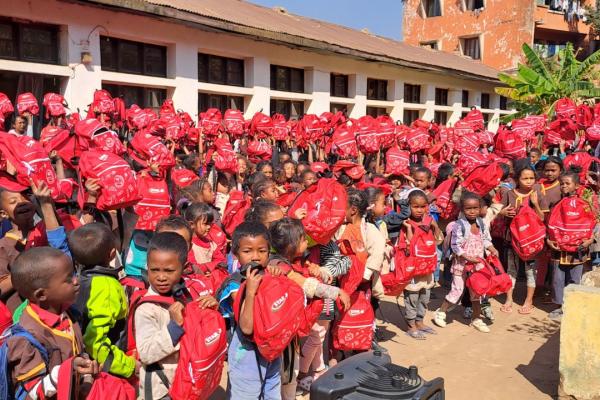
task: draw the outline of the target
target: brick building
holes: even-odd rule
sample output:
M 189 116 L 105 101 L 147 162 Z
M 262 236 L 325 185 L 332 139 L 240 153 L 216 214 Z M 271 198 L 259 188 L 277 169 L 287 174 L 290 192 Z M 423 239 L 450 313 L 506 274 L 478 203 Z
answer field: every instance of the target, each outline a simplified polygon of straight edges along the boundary
M 407 0 L 404 5 L 403 34 L 404 41 L 409 44 L 422 46 L 470 57 L 499 70 L 513 70 L 521 59 L 521 47 L 524 42 L 536 46 L 544 56 L 552 56 L 569 41 L 586 52 L 596 44 L 590 41 L 590 27 L 583 22 L 585 18 L 583 7 L 592 0 L 459 0 L 455 1 L 443 0 Z

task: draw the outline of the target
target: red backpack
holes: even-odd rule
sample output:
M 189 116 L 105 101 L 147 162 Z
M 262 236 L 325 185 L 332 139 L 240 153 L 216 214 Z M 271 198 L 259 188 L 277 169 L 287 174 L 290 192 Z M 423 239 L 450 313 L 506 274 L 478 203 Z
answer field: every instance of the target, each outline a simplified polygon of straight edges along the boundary
M 466 116 L 459 121 L 460 122 L 471 127 L 471 129 L 476 130 L 483 130 L 485 127 L 485 123 L 482 112 L 477 109 L 471 109 Z
M 432 195 L 436 197 L 435 203 L 439 211 L 446 209 L 449 205 L 452 199 L 453 194 L 457 184 L 457 178 L 448 178 L 439 185 L 432 191 Z
M 129 156 L 143 166 L 148 165 L 148 162 L 157 164 L 163 168 L 168 168 L 175 165 L 175 160 L 173 155 L 169 149 L 165 146 L 159 138 L 144 131 L 140 131 L 134 134 L 133 139 L 129 142 L 128 151 Z
M 520 208 L 510 224 L 510 228 L 512 239 L 512 246 L 515 252 L 523 260 L 529 260 L 534 258 L 537 254 L 543 250 L 546 237 L 546 228 L 544 223 L 529 205 L 527 200 Z
M 260 112 L 257 112 L 253 117 L 250 123 L 249 132 L 251 136 L 262 139 L 272 136 L 273 127 L 273 123 L 272 118 Z
M 108 91 L 101 89 L 99 90 L 95 90 L 93 97 L 93 101 L 88 110 L 87 118 L 94 118 L 98 114 L 112 114 L 115 110 L 115 105 L 112 97 Z
M 89 118 L 77 122 L 74 129 L 76 135 L 78 140 L 78 143 L 82 150 L 94 149 L 100 151 L 110 152 L 117 155 L 122 155 L 126 152 L 126 148 L 120 140 L 116 132 L 110 130 L 98 120 L 94 118 Z
M 222 119 L 222 114 L 218 109 L 214 108 L 210 108 L 205 112 L 200 113 L 199 127 L 201 127 L 203 135 L 209 137 L 218 137 L 222 127 L 221 123 Z
M 350 308 L 345 312 L 339 320 L 335 322 L 332 329 L 333 345 L 335 349 L 346 351 L 356 350 L 357 351 L 365 351 L 371 349 L 374 330 L 375 315 L 369 299 L 370 295 L 360 290 L 351 296 L 352 304 Z
M 395 268 L 394 272 L 399 281 L 407 282 L 416 276 L 428 275 L 434 271 L 437 265 L 437 247 L 436 242 L 431 224 L 433 220 L 430 216 L 425 216 L 420 224 L 410 220 L 406 220 L 412 227 L 413 235 L 408 246 L 406 243 L 406 234 L 404 230 L 401 230 L 395 250 L 394 263 Z
M 563 199 L 552 208 L 548 222 L 548 227 L 549 239 L 557 243 L 558 247 L 563 251 L 576 252 L 582 241 L 589 239 L 593 236 L 593 231 L 596 224 L 595 216 L 588 203 L 584 200 L 578 197 L 568 197 Z
M 226 109 L 223 120 L 225 131 L 230 135 L 235 138 L 241 138 L 244 133 L 244 120 L 243 113 L 239 110 Z
M 368 115 L 358 118 L 356 125 L 356 141 L 361 152 L 368 154 L 377 153 L 379 150 L 379 143 L 377 131 L 377 125 L 374 118 Z
M 600 141 L 600 124 L 596 124 L 594 121 L 594 124 L 593 124 L 586 129 L 586 139 L 590 141 Z
M 192 171 L 186 168 L 175 169 L 171 170 L 171 180 L 175 185 L 179 189 L 186 187 L 190 185 L 194 182 L 200 179 L 198 175 Z
M 491 297 L 508 292 L 512 287 L 512 281 L 510 277 L 505 271 L 500 261 L 497 257 L 489 255 L 486 259 L 480 259 L 481 269 L 476 269 L 477 265 L 469 263 L 465 269 L 467 277 L 465 284 L 478 296 L 486 296 Z
M 137 185 L 139 194 L 141 199 L 134 207 L 134 211 L 139 217 L 135 226 L 135 229 L 154 231 L 158 222 L 163 218 L 168 216 L 171 210 L 170 201 L 170 197 L 167 182 L 162 179 L 153 177 L 148 174 L 139 174 L 137 178 Z
M 409 170 L 410 158 L 410 154 L 408 151 L 402 150 L 396 145 L 387 150 L 386 155 L 386 174 L 401 175 L 407 175 L 411 172 Z
M 524 138 L 518 133 L 506 127 L 500 127 L 495 139 L 494 149 L 494 153 L 498 154 L 501 157 L 512 159 L 518 159 L 526 156 L 526 148 Z
M 55 93 L 45 93 L 43 100 L 43 105 L 46 109 L 46 119 L 49 119 L 51 117 L 60 117 L 66 115 L 65 104 L 65 100 L 63 96 L 59 94 Z
M 589 170 L 592 163 L 593 162 L 598 160 L 585 151 L 577 151 L 572 153 L 565 157 L 563 161 L 564 168 L 567 170 L 572 166 L 576 166 L 580 168 L 579 177 L 581 182 L 586 182 L 586 176 Z
M 426 149 L 430 147 L 430 136 L 427 130 L 422 128 L 411 128 L 407 135 L 406 141 L 411 153 L 415 153 L 421 150 Z
M 533 125 L 536 132 L 542 132 L 545 130 L 547 122 L 547 116 L 545 115 L 529 115 L 524 118 L 524 120 L 528 121 Z
M 272 156 L 272 148 L 270 144 L 264 141 L 260 140 L 253 140 L 249 142 L 247 149 L 247 153 L 248 157 L 252 162 L 257 163 L 264 160 L 270 160 Z
M 287 123 L 285 116 L 277 113 L 272 116 L 273 128 L 272 134 L 274 139 L 278 141 L 284 141 L 289 138 L 290 128 Z
M 0 93 L 0 123 L 3 123 L 7 116 L 14 112 L 14 107 L 11 101 L 6 94 L 2 93 Z M 2 129 L 1 125 L 0 127 L 0 131 Z
M 576 106 L 574 102 L 569 98 L 563 98 L 556 101 L 555 107 L 555 111 L 557 118 L 570 118 L 576 116 Z
M 576 107 L 576 121 L 580 129 L 585 129 L 593 124 L 594 117 L 593 112 L 591 108 L 586 104 L 581 104 Z
M 345 188 L 334 179 L 328 178 L 319 179 L 315 185 L 312 185 L 298 195 L 288 210 L 288 215 L 293 217 L 297 209 L 307 209 L 307 216 L 301 220 L 307 234 L 316 242 L 320 244 L 327 244 L 331 239 L 337 230 L 345 220 L 347 196 Z
M 70 130 L 50 125 L 48 125 L 41 130 L 40 142 L 48 154 L 55 150 L 58 155 L 69 168 L 73 168 L 72 161 L 74 157 L 79 157 L 80 153 L 80 149 L 75 136 L 71 134 Z
M 37 185 L 41 182 L 45 182 L 50 190 L 53 199 L 58 199 L 61 193 L 60 191 L 59 182 L 47 153 L 40 143 L 34 139 L 26 136 L 17 136 L 0 131 L 0 158 L 11 163 L 16 170 L 16 179 L 21 185 L 30 186 L 30 178 Z
M 224 362 L 227 351 L 227 338 L 225 321 L 219 312 L 211 309 L 201 309 L 198 302 L 193 301 L 187 304 L 184 311 L 185 315 L 183 327 L 184 333 L 179 342 L 179 359 L 176 371 L 169 392 L 170 397 L 174 400 L 194 400 L 207 399 L 215 390 L 219 386 L 222 374 Z
M 376 118 L 376 130 L 379 144 L 382 149 L 386 149 L 392 147 L 396 142 L 396 125 L 393 119 L 386 115 L 382 115 Z
M 232 190 L 223 214 L 222 223 L 223 228 L 228 235 L 231 236 L 237 226 L 243 222 L 247 211 L 251 206 L 251 200 L 245 195 L 244 191 Z
M 302 288 L 285 276 L 273 276 L 267 273 L 263 277 L 254 299 L 254 310 L 253 314 L 254 324 L 253 339 L 261 355 L 269 362 L 279 357 L 295 336 L 303 322 L 305 297 Z M 235 321 L 239 322 L 242 301 L 245 297 L 246 282 L 243 282 L 234 301 Z
M 228 139 L 224 138 L 219 138 L 215 140 L 214 145 L 217 154 L 215 158 L 215 168 L 220 171 L 227 172 L 235 175 L 238 170 L 238 164 L 237 155 Z
M 461 126 L 458 122 L 454 128 L 453 135 L 453 148 L 460 154 L 471 152 L 476 152 L 480 145 L 480 140 L 477 133 L 469 126 Z
M 533 122 L 529 120 L 525 119 L 516 119 L 511 122 L 512 131 L 517 135 L 521 136 L 526 143 L 532 143 L 535 138 L 536 128 Z
M 141 109 L 138 105 L 134 104 L 126 111 L 126 117 L 128 126 L 130 130 L 134 129 L 139 130 L 146 128 L 150 123 L 152 119 L 150 114 L 145 110 Z
M 489 163 L 489 157 L 480 152 L 476 151 L 470 151 L 468 152 L 461 152 L 460 157 L 457 164 L 457 168 L 462 172 L 463 176 L 468 176 L 476 168 L 482 165 L 485 165 Z
M 462 183 L 462 185 L 466 190 L 484 197 L 486 195 L 492 190 L 498 186 L 504 173 L 499 162 L 492 162 L 491 164 L 476 167 L 467 177 Z
M 94 150 L 90 150 L 82 153 L 79 162 L 79 173 L 82 180 L 93 178 L 98 179 L 101 190 L 95 206 L 100 210 L 115 210 L 128 207 L 136 204 L 141 198 L 138 193 L 137 182 L 135 174 L 127 162 L 120 157 L 111 153 Z M 83 206 L 84 200 L 82 191 L 80 191 L 78 198 L 79 206 Z
M 301 122 L 300 129 L 306 141 L 311 142 L 316 142 L 321 141 L 323 137 L 325 132 L 325 126 L 323 122 L 317 115 L 311 114 L 307 114 L 303 116 Z
M 343 158 L 358 157 L 358 149 L 356 141 L 355 130 L 354 126 L 350 126 L 343 124 L 337 127 L 334 132 L 325 149 L 327 153 L 333 153 Z
M 29 112 L 33 115 L 39 115 L 39 107 L 37 99 L 32 93 L 28 92 L 26 93 L 22 93 L 18 95 L 17 100 L 17 108 L 19 115 L 23 115 L 25 112 Z

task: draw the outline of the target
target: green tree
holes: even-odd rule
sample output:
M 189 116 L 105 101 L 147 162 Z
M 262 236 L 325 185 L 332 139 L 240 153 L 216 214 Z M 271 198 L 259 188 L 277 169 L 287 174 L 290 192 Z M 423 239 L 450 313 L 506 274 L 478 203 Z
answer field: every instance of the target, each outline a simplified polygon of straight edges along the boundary
M 568 43 L 565 48 L 560 50 L 557 57 L 544 61 L 540 57 L 529 45 L 523 44 L 522 48 L 526 59 L 526 64 L 519 64 L 517 72 L 512 75 L 500 72 L 498 79 L 507 86 L 495 88 L 496 93 L 510 99 L 517 112 L 503 118 L 503 122 L 505 122 L 531 114 L 541 114 L 552 115 L 557 100 L 567 97 L 577 100 L 600 98 L 600 89 L 594 84 L 593 79 L 596 72 L 593 67 L 600 61 L 600 49 L 582 61 L 577 60 L 572 44 Z

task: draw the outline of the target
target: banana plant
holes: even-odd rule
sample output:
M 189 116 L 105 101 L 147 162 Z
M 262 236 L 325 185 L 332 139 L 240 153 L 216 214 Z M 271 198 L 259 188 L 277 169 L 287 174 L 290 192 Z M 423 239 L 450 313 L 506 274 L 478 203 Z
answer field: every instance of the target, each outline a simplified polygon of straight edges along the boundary
M 559 51 L 558 56 L 544 62 L 539 56 L 529 45 L 523 44 L 522 48 L 526 60 L 526 64 L 519 64 L 515 74 L 499 73 L 498 78 L 506 86 L 495 88 L 495 92 L 511 100 L 516 112 L 502 118 L 502 122 L 506 123 L 514 119 L 533 114 L 545 114 L 549 116 L 553 114 L 556 102 L 561 98 L 568 97 L 577 101 L 600 98 L 600 88 L 594 84 L 593 79 L 594 66 L 600 61 L 600 50 L 595 52 L 582 61 L 578 61 L 572 44 L 568 43 L 564 48 Z M 553 63 L 548 67 L 547 62 Z

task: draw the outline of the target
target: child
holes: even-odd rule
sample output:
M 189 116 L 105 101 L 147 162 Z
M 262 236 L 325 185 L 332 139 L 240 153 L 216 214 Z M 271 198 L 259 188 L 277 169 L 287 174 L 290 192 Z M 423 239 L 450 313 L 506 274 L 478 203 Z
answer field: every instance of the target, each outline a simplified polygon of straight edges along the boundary
M 185 219 L 190 225 L 194 234 L 192 238 L 192 243 L 190 257 L 190 261 L 196 264 L 197 268 L 205 273 L 210 273 L 221 263 L 226 264 L 226 246 L 225 237 L 217 227 L 213 227 L 214 219 L 214 215 L 210 206 L 204 203 L 193 203 L 185 210 Z M 219 235 L 218 239 L 215 235 Z
M 137 308 L 134 315 L 135 339 L 136 347 L 142 366 L 140 372 L 140 392 L 147 398 L 149 393 L 155 399 L 161 399 L 168 395 L 168 388 L 173 380 L 179 357 L 179 341 L 184 333 L 182 326 L 184 305 L 176 300 L 168 309 L 165 305 L 149 302 L 143 302 Z M 149 243 L 148 252 L 148 276 L 149 288 L 146 296 L 156 296 L 173 297 L 173 288 L 182 282 L 183 267 L 187 260 L 188 246 L 183 237 L 173 232 L 163 232 L 155 235 Z M 208 296 L 201 300 L 202 308 L 216 307 L 216 301 Z M 162 370 L 163 374 L 154 373 L 158 369 Z M 167 381 L 167 386 L 161 377 Z
M 549 318 L 555 320 L 561 320 L 563 312 L 562 308 L 564 292 L 564 288 L 570 284 L 580 284 L 582 275 L 584 263 L 589 260 L 589 248 L 595 239 L 593 237 L 583 241 L 580 246 L 583 252 L 573 252 L 561 251 L 556 243 L 548 239 L 547 242 L 552 250 L 551 259 L 554 266 L 553 273 L 553 302 L 559 307 L 548 314 Z M 560 178 L 560 187 L 563 197 L 576 197 L 580 187 L 579 174 L 574 172 L 566 172 Z
M 500 309 L 503 312 L 508 313 L 512 312 L 514 286 L 515 286 L 518 269 L 518 265 L 520 260 L 512 248 L 510 232 L 510 224 L 520 208 L 526 201 L 535 210 L 540 219 L 544 220 L 544 212 L 548 210 L 546 203 L 546 199 L 540 194 L 540 187 L 536 182 L 536 177 L 535 172 L 531 166 L 527 165 L 517 170 L 514 177 L 516 184 L 515 189 L 503 192 L 501 201 L 500 202 L 504 207 L 499 215 L 506 218 L 506 227 L 504 248 L 507 253 L 506 260 L 508 273 L 511 277 L 513 282 L 513 287 L 507 294 L 506 301 Z M 521 314 L 529 314 L 533 312 L 533 296 L 536 285 L 536 279 L 535 260 L 524 261 L 527 281 L 527 295 L 523 305 L 518 312 Z
M 254 200 L 262 199 L 275 202 L 279 199 L 279 192 L 276 184 L 272 179 L 264 178 L 253 181 L 251 192 Z
M 239 323 L 236 327 L 228 351 L 228 379 L 227 398 L 237 400 L 255 400 L 259 398 L 272 399 L 281 399 L 281 356 L 269 363 L 260 355 L 252 338 L 254 324 L 253 317 L 254 300 L 262 279 L 262 275 L 258 269 L 250 268 L 244 268 L 242 273 L 246 280 L 245 296 L 241 303 L 240 310 Z M 249 222 L 244 222 L 237 227 L 233 234 L 232 251 L 239 261 L 240 265 L 245 266 L 252 262 L 259 264 L 262 269 L 268 266 L 270 245 L 268 230 L 261 224 Z M 238 295 L 236 290 L 232 297 Z
M 284 218 L 284 214 L 280 206 L 275 203 L 274 202 L 262 199 L 257 199 L 259 200 L 254 201 L 251 207 L 247 212 L 245 216 L 245 221 L 258 222 L 264 225 L 269 228 L 272 223 Z
M 433 273 L 414 277 L 404 290 L 405 317 L 408 327 L 406 334 L 410 337 L 419 340 L 425 340 L 425 334 L 433 334 L 436 332 L 431 328 L 423 323 L 430 297 L 430 291 L 434 284 L 433 277 Z M 415 190 L 410 193 L 408 197 L 408 202 L 410 209 L 410 215 L 409 220 L 419 225 L 423 225 L 428 209 L 428 201 L 427 196 L 422 190 Z M 441 243 L 442 235 L 437 225 L 434 221 L 429 219 L 430 223 L 425 229 L 433 229 L 436 240 Z M 403 226 L 407 242 L 410 242 L 413 234 L 411 225 L 407 222 Z
M 302 172 L 300 176 L 300 181 L 301 179 L 303 189 L 306 189 L 311 186 L 317 182 L 317 177 L 315 173 L 311 170 L 307 169 Z
M 464 192 L 461 199 L 462 215 L 453 226 L 451 236 L 451 246 L 453 254 L 453 261 L 451 269 L 453 276 L 451 290 L 444 300 L 440 308 L 435 312 L 434 323 L 441 328 L 446 327 L 446 313 L 451 306 L 458 303 L 465 289 L 465 267 L 469 264 L 480 264 L 480 259 L 484 257 L 486 251 L 497 256 L 497 252 L 492 244 L 489 229 L 480 216 L 481 212 L 482 199 L 478 196 L 468 192 Z M 471 289 L 469 289 L 473 312 L 472 326 L 480 332 L 489 333 L 490 329 L 480 317 L 481 311 L 481 299 L 475 295 Z
M 104 365 L 106 371 L 118 376 L 128 378 L 140 369 L 135 359 L 126 355 L 118 346 L 117 342 L 122 333 L 127 322 L 128 302 L 123 286 L 119 282 L 119 270 L 110 267 L 110 263 L 116 257 L 115 239 L 111 231 L 105 224 L 97 223 L 91 223 L 78 228 L 69 234 L 69 245 L 74 261 L 81 266 L 80 281 L 81 287 L 76 302 L 78 311 L 82 314 L 82 327 L 84 343 L 87 351 L 93 359 Z
M 28 250 L 17 257 L 11 265 L 11 279 L 17 292 L 29 302 L 19 321 L 20 326 L 30 334 L 48 353 L 48 362 L 33 343 L 21 336 L 8 337 L 8 365 L 13 393 L 33 400 L 51 398 L 57 394 L 59 368 L 64 362 L 74 356 L 73 365 L 77 373 L 75 381 L 81 383 L 82 378 L 89 384 L 91 379 L 85 374 L 97 374 L 99 371 L 98 362 L 87 359 L 83 353 L 83 342 L 79 326 L 73 319 L 68 307 L 75 302 L 79 288 L 79 283 L 74 271 L 71 260 L 61 251 L 47 247 L 41 247 Z M 77 398 L 85 398 L 85 393 L 79 392 Z

